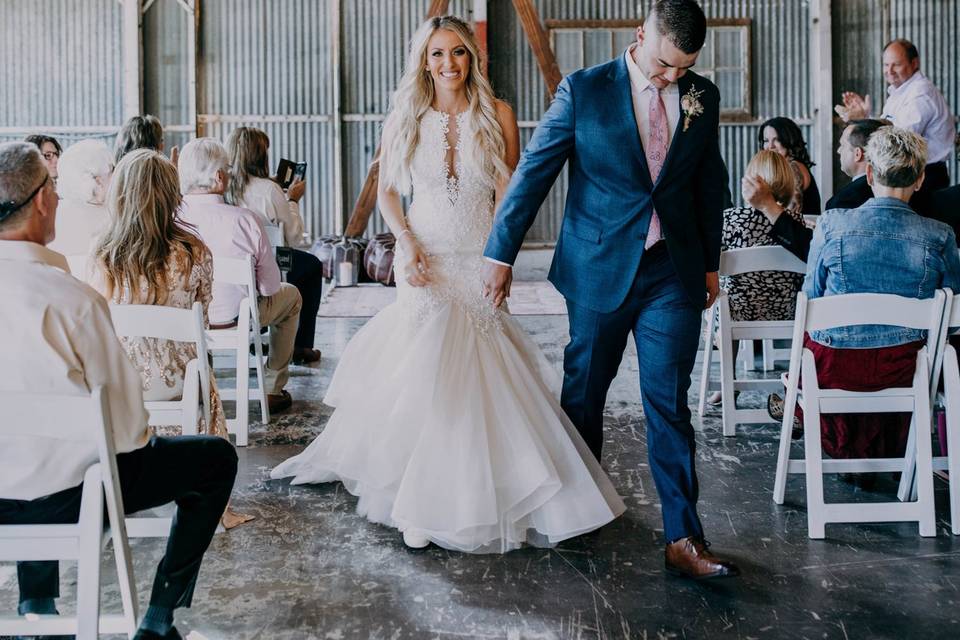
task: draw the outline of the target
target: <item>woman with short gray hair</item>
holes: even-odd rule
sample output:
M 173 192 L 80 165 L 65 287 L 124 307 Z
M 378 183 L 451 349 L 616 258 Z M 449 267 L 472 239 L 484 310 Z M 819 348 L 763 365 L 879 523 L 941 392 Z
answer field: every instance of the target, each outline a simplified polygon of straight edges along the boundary
M 104 142 L 93 139 L 86 139 L 78 142 L 67 148 L 61 156 L 58 167 L 59 177 L 56 188 L 61 198 L 56 221 L 56 238 L 48 247 L 67 256 L 89 256 L 91 246 L 109 222 L 109 214 L 104 204 L 114 167 L 113 155 Z
M 856 209 L 830 210 L 821 217 L 813 236 L 803 290 L 809 298 L 856 293 L 883 293 L 923 299 L 932 297 L 938 288 L 960 288 L 960 264 L 954 232 L 948 225 L 918 215 L 907 203 L 923 183 L 927 143 L 918 135 L 905 129 L 885 126 L 869 137 L 867 179 L 875 196 Z M 814 353 L 820 388 L 841 388 L 857 392 L 895 386 L 911 386 L 918 351 L 924 344 L 925 332 L 876 324 L 810 333 L 803 344 Z M 820 417 L 824 451 L 833 458 L 890 458 L 903 456 L 909 428 L 910 414 L 833 414 Z M 858 484 L 872 484 L 872 476 L 866 482 L 859 480 Z

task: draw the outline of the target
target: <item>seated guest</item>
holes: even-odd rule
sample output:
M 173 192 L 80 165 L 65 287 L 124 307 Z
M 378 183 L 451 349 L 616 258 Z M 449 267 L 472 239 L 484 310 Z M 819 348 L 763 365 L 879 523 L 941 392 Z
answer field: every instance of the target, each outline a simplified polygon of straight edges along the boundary
M 921 215 L 940 221 L 951 226 L 956 234 L 960 235 L 960 184 L 932 192 L 925 198 L 921 198 L 919 203 L 914 200 L 913 205 Z M 960 244 L 960 237 L 957 243 Z
M 727 294 L 732 319 L 736 321 L 765 321 L 788 320 L 794 317 L 796 297 L 803 279 L 802 274 L 774 271 L 763 271 L 721 278 L 721 285 Z M 721 245 L 722 250 L 778 245 L 772 234 L 773 224 L 763 212 L 748 206 L 725 209 Z M 794 174 L 787 159 L 772 150 L 760 150 L 746 167 L 743 184 L 747 185 L 758 179 L 767 185 L 775 201 L 781 206 L 792 201 L 795 185 Z M 784 208 L 783 215 L 792 218 L 802 224 L 802 215 Z M 718 391 L 707 400 L 713 404 L 720 402 L 720 395 Z
M 806 263 L 813 232 L 812 229 L 794 215 L 784 215 L 789 211 L 787 207 L 779 202 L 762 176 L 754 176 L 746 175 L 742 180 L 742 194 L 744 199 L 755 212 L 760 212 L 767 218 L 771 225 L 769 234 L 772 239 Z
M 919 216 L 908 204 L 912 195 L 922 186 L 927 158 L 925 140 L 907 129 L 884 127 L 873 133 L 867 145 L 867 180 L 876 196 L 857 209 L 827 211 L 814 231 L 803 290 L 810 298 L 853 293 L 883 293 L 923 299 L 932 297 L 939 287 L 960 288 L 960 266 L 954 233 L 948 225 Z M 870 325 L 815 332 L 805 338 L 805 346 L 814 353 L 820 387 L 863 391 L 912 385 L 917 351 L 924 345 L 925 332 L 895 327 Z M 904 453 L 911 415 L 899 413 L 891 414 L 825 414 L 821 420 L 824 451 L 833 458 L 901 457 Z
M 185 145 L 179 160 L 179 188 L 184 195 L 180 219 L 191 227 L 209 247 L 214 257 L 244 258 L 253 255 L 259 295 L 257 302 L 261 324 L 271 327 L 268 357 L 264 374 L 270 411 L 279 412 L 289 407 L 292 401 L 289 393 L 283 390 L 289 375 L 288 368 L 292 357 L 302 302 L 297 289 L 289 283 L 281 283 L 280 273 L 260 216 L 246 209 L 226 204 L 223 195 L 228 179 L 229 162 L 225 148 L 213 138 L 199 138 Z M 246 294 L 242 287 L 214 282 L 210 318 L 215 325 L 235 324 L 240 301 Z
M 839 157 L 841 170 L 853 180 L 834 194 L 827 202 L 826 209 L 839 209 L 856 208 L 874 196 L 866 180 L 866 146 L 870 136 L 881 127 L 890 125 L 888 121 L 873 119 L 851 121 L 845 128 L 841 136 L 837 152 Z
M 152 115 L 132 116 L 126 121 L 117 136 L 114 151 L 114 157 L 115 163 L 119 163 L 123 156 L 136 149 L 148 149 L 160 152 L 164 151 L 164 145 L 163 128 L 158 118 Z
M 25 142 L 0 143 L 0 294 L 6 303 L 0 306 L 0 349 L 4 369 L 18 373 L 0 377 L 0 388 L 15 392 L 84 395 L 97 386 L 105 387 L 113 428 L 123 505 L 127 514 L 176 501 L 177 509 L 163 558 L 157 569 L 148 609 L 135 639 L 182 638 L 173 626 L 173 608 L 190 605 L 200 566 L 230 495 L 237 469 L 237 457 L 231 445 L 221 438 L 205 436 L 166 438 L 149 435 L 140 378 L 115 336 L 106 299 L 68 274 L 63 256 L 43 246 L 54 237 L 58 198 L 39 151 Z M 35 433 L 30 425 L 2 425 L 0 439 L 0 493 L 0 524 L 49 524 L 78 522 L 83 473 L 99 458 L 94 438 L 77 434 L 75 425 L 64 423 L 61 433 Z M 60 591 L 57 561 L 18 562 L 19 614 L 56 614 L 55 599 Z
M 776 117 L 766 121 L 759 128 L 758 140 L 762 149 L 775 151 L 789 160 L 795 176 L 794 198 L 786 206 L 792 211 L 796 211 L 803 215 L 817 215 L 821 213 L 820 193 L 815 179 L 809 170 L 815 165 L 811 159 L 800 128 L 790 118 Z
M 59 164 L 60 178 L 56 186 L 61 199 L 58 209 L 55 240 L 48 245 L 51 249 L 67 256 L 89 256 L 95 241 L 109 222 L 109 214 L 104 204 L 114 166 L 113 155 L 105 144 L 98 140 L 89 139 L 76 142 L 64 152 Z
M 213 268 L 211 253 L 200 239 L 182 228 L 175 220 L 181 200 L 178 185 L 177 171 L 169 161 L 156 151 L 141 149 L 128 153 L 119 163 L 107 198 L 111 221 L 94 248 L 90 282 L 108 301 L 117 304 L 145 304 L 190 309 L 197 300 L 203 305 L 205 322 L 212 296 Z M 130 359 L 140 373 L 144 399 L 148 401 L 166 401 L 182 397 L 187 362 L 198 357 L 194 344 L 154 338 L 122 336 L 120 340 Z M 216 383 L 211 373 L 210 386 L 210 424 L 202 425 L 208 434 L 228 438 L 225 418 Z M 228 529 L 250 519 L 226 509 L 222 524 Z M 179 426 L 157 428 L 165 435 L 179 435 Z
M 39 149 L 50 174 L 55 183 L 58 181 L 58 162 L 63 150 L 57 139 L 51 136 L 40 134 L 34 134 L 26 137 L 24 141 L 34 145 Z
M 292 269 L 287 273 L 287 281 L 297 287 L 301 294 L 303 303 L 295 344 L 294 362 L 307 363 L 319 361 L 321 353 L 313 348 L 314 344 L 316 319 L 321 299 L 322 275 L 322 264 L 315 255 L 296 248 L 308 245 L 303 238 L 304 223 L 299 211 L 299 201 L 304 194 L 305 182 L 298 180 L 294 181 L 285 194 L 278 184 L 269 178 L 268 152 L 269 138 L 265 132 L 255 128 L 241 127 L 232 132 L 227 142 L 231 173 L 224 197 L 227 203 L 248 209 L 260 215 L 266 223 L 278 225 L 283 222 L 286 245 L 294 248 Z

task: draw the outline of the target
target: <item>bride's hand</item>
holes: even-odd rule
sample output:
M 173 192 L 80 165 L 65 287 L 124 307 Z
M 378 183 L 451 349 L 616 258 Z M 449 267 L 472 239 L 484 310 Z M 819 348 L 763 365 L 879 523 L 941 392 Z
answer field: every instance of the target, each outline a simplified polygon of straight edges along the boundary
M 419 242 L 414 238 L 413 234 L 408 232 L 401 235 L 399 242 L 402 247 L 403 252 L 409 256 L 408 271 L 406 278 L 409 285 L 416 287 L 420 287 L 427 286 L 431 281 L 428 257 Z

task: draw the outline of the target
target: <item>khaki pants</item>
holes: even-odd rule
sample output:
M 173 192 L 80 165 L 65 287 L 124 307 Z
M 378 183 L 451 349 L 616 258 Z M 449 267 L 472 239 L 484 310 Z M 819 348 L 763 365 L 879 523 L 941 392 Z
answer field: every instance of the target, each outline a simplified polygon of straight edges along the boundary
M 268 394 L 277 394 L 281 393 L 289 377 L 288 368 L 292 358 L 302 302 L 300 293 L 292 284 L 282 283 L 279 291 L 271 296 L 258 298 L 259 318 L 262 327 L 270 327 L 268 356 L 265 368 L 265 389 Z

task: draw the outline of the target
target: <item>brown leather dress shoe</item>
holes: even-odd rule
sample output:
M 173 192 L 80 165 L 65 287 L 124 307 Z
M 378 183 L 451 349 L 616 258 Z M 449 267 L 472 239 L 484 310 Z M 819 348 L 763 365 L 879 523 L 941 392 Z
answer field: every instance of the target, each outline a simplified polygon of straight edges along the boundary
M 292 359 L 294 363 L 300 365 L 311 364 L 320 361 L 322 355 L 320 351 L 315 349 L 298 347 L 294 349 Z
M 270 414 L 282 412 L 292 406 L 292 397 L 285 389 L 278 394 L 268 394 L 267 398 Z
M 665 551 L 665 570 L 670 574 L 690 579 L 699 580 L 728 577 L 734 577 L 740 575 L 739 569 L 732 563 L 721 560 L 714 556 L 709 550 L 709 543 L 700 538 L 686 537 L 667 545 Z

